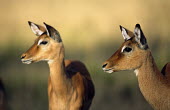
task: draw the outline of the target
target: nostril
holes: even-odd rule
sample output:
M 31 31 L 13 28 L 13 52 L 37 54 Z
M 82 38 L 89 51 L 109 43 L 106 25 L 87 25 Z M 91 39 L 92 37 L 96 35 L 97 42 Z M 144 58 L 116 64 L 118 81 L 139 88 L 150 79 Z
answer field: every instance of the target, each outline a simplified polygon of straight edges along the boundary
M 103 65 L 102 68 L 105 68 L 107 64 L 107 63 Z
M 21 60 L 22 59 L 26 57 L 26 54 L 25 54 L 21 56 Z

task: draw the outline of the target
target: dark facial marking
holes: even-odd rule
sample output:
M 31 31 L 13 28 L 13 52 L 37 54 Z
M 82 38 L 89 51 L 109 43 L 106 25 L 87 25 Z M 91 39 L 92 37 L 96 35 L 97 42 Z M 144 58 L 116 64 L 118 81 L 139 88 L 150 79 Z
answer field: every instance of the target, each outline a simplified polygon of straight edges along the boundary
M 165 77 L 166 71 L 165 72 L 166 69 L 167 63 L 163 68 L 161 72 Z

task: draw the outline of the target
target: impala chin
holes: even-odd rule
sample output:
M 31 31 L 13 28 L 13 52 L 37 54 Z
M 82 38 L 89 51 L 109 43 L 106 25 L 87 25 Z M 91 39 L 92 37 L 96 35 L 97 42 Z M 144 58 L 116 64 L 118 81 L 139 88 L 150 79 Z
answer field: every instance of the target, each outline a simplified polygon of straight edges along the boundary
M 111 70 L 105 70 L 105 72 L 109 73 L 113 73 L 115 71 Z
M 104 72 L 111 73 L 116 72 L 112 69 L 107 69 L 103 68 Z
M 30 59 L 22 59 L 22 61 L 21 59 L 22 63 L 27 64 L 31 64 L 33 61 Z

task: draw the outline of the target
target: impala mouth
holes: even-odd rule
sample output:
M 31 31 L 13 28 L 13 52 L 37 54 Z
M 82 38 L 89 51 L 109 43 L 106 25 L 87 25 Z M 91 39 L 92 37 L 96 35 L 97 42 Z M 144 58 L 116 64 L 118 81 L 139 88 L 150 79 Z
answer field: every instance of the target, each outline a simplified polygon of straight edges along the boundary
M 22 63 L 27 64 L 31 64 L 32 63 L 32 59 L 22 59 L 22 61 L 21 59 Z
M 115 72 L 112 68 L 108 69 L 103 68 L 104 72 L 111 73 Z

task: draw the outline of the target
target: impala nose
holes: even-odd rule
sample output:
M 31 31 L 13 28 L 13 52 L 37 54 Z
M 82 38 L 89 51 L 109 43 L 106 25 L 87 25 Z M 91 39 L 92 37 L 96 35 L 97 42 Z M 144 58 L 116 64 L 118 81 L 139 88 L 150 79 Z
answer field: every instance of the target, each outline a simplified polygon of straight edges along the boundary
M 22 54 L 24 55 L 21 55 L 21 59 L 24 59 L 26 56 L 26 54 Z
M 107 65 L 107 63 L 103 65 L 102 68 L 105 68 Z

